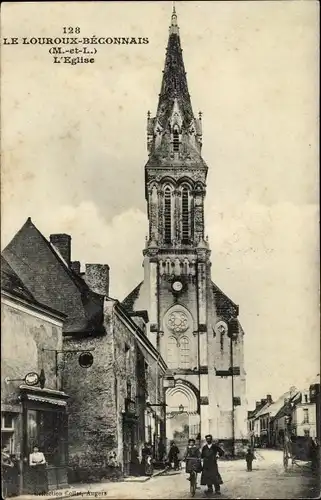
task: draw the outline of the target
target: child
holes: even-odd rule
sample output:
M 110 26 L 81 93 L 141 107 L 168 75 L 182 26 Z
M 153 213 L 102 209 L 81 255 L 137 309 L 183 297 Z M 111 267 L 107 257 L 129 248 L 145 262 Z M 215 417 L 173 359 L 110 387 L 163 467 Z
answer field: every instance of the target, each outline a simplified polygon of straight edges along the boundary
M 253 451 L 251 447 L 250 446 L 247 450 L 245 457 L 247 465 L 247 471 L 252 471 L 252 463 L 255 458 L 256 458 Z

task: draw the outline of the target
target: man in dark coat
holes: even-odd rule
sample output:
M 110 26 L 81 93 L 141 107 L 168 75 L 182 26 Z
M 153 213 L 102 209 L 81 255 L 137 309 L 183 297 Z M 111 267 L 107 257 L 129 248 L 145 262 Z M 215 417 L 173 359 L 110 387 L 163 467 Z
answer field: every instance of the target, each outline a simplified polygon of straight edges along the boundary
M 179 468 L 179 461 L 178 456 L 180 452 L 179 453 L 179 449 L 176 445 L 174 441 L 172 441 L 170 447 L 170 449 L 168 455 L 168 460 L 170 464 L 174 463 L 174 470 L 178 470 Z
M 203 465 L 201 479 L 201 485 L 207 485 L 208 489 L 207 492 L 212 494 L 213 490 L 213 486 L 214 484 L 216 494 L 220 494 L 220 486 L 223 482 L 218 470 L 217 461 L 217 456 L 223 456 L 224 454 L 223 450 L 217 445 L 213 443 L 212 435 L 205 436 L 206 444 L 202 447 L 201 458 L 203 461 Z

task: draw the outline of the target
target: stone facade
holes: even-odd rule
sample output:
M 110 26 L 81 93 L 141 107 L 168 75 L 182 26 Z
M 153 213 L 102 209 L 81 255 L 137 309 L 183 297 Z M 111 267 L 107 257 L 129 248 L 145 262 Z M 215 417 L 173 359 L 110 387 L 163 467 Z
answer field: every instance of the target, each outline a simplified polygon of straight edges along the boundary
M 117 302 L 106 298 L 104 306 L 104 321 L 106 333 L 100 336 L 79 338 L 72 336 L 64 337 L 64 350 L 91 350 L 94 358 L 94 364 L 84 370 L 78 365 L 78 357 L 71 353 L 64 354 L 64 368 L 63 383 L 66 390 L 71 395 L 69 407 L 69 461 L 72 481 L 113 476 L 116 471 L 114 467 L 114 454 L 120 466 L 119 472 L 127 475 L 131 472 L 130 467 L 132 447 L 135 443 L 139 452 L 148 438 L 147 421 L 147 402 L 149 393 L 154 398 L 156 385 L 161 386 L 161 378 L 165 371 L 164 363 L 157 359 L 157 353 L 152 350 L 141 329 L 137 337 L 138 328 L 135 323 L 128 318 Z M 145 364 L 149 364 L 145 374 Z
M 67 395 L 61 391 L 61 375 L 56 373 L 55 350 L 62 350 L 62 330 L 64 315 L 37 302 L 6 261 L 2 257 L 2 280 L 1 299 L 2 317 L 1 354 L 1 389 L 2 443 L 7 445 L 11 454 L 16 458 L 21 474 L 15 478 L 16 494 L 30 491 L 28 459 L 34 444 L 38 444 L 46 456 L 49 488 L 54 489 L 67 484 L 67 472 L 65 459 L 67 454 L 65 443 L 66 438 L 64 421 L 66 413 Z M 29 373 L 34 373 L 40 376 L 42 369 L 45 376 L 44 387 L 26 385 L 25 376 Z M 59 428 L 60 436 L 55 433 L 55 424 Z
M 210 248 L 205 237 L 204 206 L 208 168 L 201 154 L 202 146 L 202 114 L 194 118 L 186 77 L 175 10 L 172 16 L 161 89 L 156 116 L 147 118 L 147 142 L 149 158 L 145 167 L 145 192 L 149 222 L 149 237 L 144 250 L 144 281 L 124 300 L 123 305 L 129 312 L 144 309 L 148 311 L 150 322 L 148 332 L 149 339 L 162 355 L 176 381 L 176 387 L 167 391 L 166 396 L 168 414 L 167 438 L 178 436 L 185 443 L 189 435 L 198 436 L 210 433 L 233 452 L 247 439 L 244 357 L 243 353 L 244 333 L 238 319 L 239 307 L 218 288 L 211 278 Z
M 22 276 L 35 298 L 60 307 L 64 313 L 63 336 L 60 347 L 54 347 L 57 351 L 57 370 L 62 379 L 58 384 L 59 389 L 63 388 L 70 396 L 68 407 L 69 425 L 69 481 L 77 481 L 130 474 L 131 455 L 135 443 L 140 450 L 145 440 L 152 440 L 155 447 L 164 432 L 164 416 L 158 407 L 154 408 L 153 404 L 161 402 L 162 392 L 162 378 L 166 370 L 164 361 L 148 338 L 148 313 L 142 310 L 129 315 L 119 302 L 109 298 L 109 266 L 105 264 L 86 264 L 84 274 L 77 261 L 71 262 L 71 237 L 65 234 L 51 235 L 49 243 L 29 218 L 25 224 L 5 249 L 4 253 L 17 273 Z M 81 366 L 79 355 L 87 352 L 93 355 L 92 366 Z M 45 361 L 46 371 L 55 357 L 55 352 L 47 352 Z

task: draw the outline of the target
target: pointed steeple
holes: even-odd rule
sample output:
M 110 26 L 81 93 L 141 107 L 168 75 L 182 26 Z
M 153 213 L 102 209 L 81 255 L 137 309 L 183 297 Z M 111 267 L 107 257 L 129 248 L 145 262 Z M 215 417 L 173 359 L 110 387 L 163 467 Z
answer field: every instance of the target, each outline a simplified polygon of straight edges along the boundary
M 176 97 L 183 116 L 183 125 L 189 125 L 193 118 L 193 112 L 189 93 L 180 40 L 179 29 L 177 22 L 177 14 L 174 6 L 171 18 L 171 24 L 169 28 L 169 37 L 167 46 L 163 76 L 156 117 L 161 126 L 165 126 L 173 107 Z
M 171 18 L 170 34 L 177 34 L 179 33 L 179 29 L 177 23 L 177 17 L 175 7 L 175 2 L 173 2 L 173 10 Z
M 187 81 L 182 52 L 176 11 L 174 5 L 173 7 L 164 67 L 161 87 L 156 114 L 155 118 L 147 117 L 147 144 L 150 158 L 147 165 L 156 163 L 194 164 L 198 162 L 204 163 L 201 157 L 202 139 L 202 133 L 201 120 L 194 117 Z

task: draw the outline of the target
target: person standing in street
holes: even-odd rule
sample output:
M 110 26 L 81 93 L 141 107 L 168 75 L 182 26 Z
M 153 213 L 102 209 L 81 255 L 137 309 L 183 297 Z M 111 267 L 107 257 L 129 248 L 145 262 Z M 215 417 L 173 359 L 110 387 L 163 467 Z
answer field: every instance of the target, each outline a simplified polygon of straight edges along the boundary
M 142 461 L 143 475 L 150 476 L 152 476 L 153 472 L 153 451 L 151 443 L 147 442 L 144 446 L 142 450 Z
M 223 456 L 224 452 L 221 447 L 213 443 L 213 439 L 212 435 L 205 435 L 206 444 L 202 447 L 201 458 L 203 462 L 201 481 L 201 485 L 206 485 L 208 489 L 207 488 L 207 493 L 213 493 L 213 486 L 214 484 L 216 494 L 220 494 L 220 486 L 223 482 L 218 470 L 217 459 L 218 456 Z
M 255 458 L 254 452 L 253 451 L 251 447 L 248 447 L 245 457 L 247 466 L 247 471 L 252 471 L 252 463 Z
M 170 447 L 168 458 L 170 464 L 174 463 L 174 470 L 178 470 L 179 468 L 179 461 L 178 457 L 179 453 L 179 449 L 175 443 L 176 442 L 172 441 Z
M 32 474 L 33 489 L 35 494 L 44 494 L 48 492 L 48 485 L 46 465 L 46 460 L 44 454 L 40 452 L 38 446 L 34 446 L 33 451 L 29 456 L 29 464 L 31 468 Z
M 12 471 L 14 467 L 14 463 L 11 459 L 7 445 L 2 447 L 1 458 L 1 462 L 2 490 L 3 498 L 7 497 L 9 493 L 11 488 L 12 476 Z
M 201 454 L 199 448 L 196 446 L 195 439 L 189 439 L 187 448 L 185 454 L 184 459 L 186 463 L 186 466 L 185 471 L 190 474 L 188 478 L 187 478 L 190 482 L 191 478 L 191 472 L 194 470 L 196 473 L 196 484 L 197 482 L 197 473 L 201 472 L 201 462 L 200 458 Z

